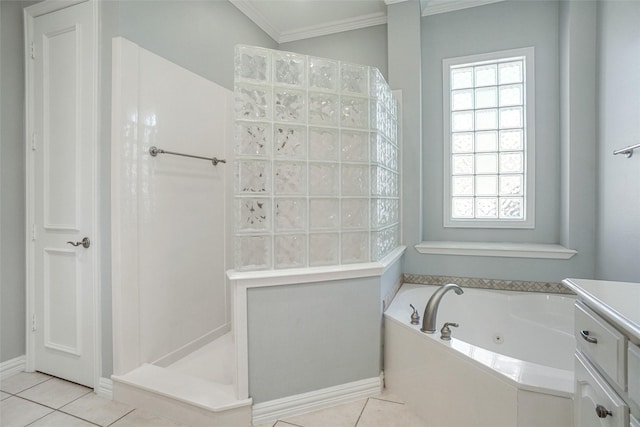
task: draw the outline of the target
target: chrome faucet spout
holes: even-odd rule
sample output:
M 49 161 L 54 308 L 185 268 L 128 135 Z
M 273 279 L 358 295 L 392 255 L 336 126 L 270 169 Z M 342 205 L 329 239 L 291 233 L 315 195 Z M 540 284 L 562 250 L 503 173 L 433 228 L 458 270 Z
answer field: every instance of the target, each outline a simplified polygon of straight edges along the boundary
M 441 299 L 448 291 L 453 290 L 458 296 L 464 293 L 463 289 L 456 284 L 446 284 L 437 289 L 430 298 L 425 308 L 421 331 L 427 333 L 431 334 L 436 332 L 436 323 L 437 313 Z

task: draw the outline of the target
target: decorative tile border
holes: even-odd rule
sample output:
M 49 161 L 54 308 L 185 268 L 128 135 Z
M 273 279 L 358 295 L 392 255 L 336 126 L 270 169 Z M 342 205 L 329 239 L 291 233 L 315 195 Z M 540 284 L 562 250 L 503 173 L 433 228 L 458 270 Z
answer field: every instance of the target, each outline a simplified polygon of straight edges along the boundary
M 404 280 L 403 275 L 401 275 L 398 280 L 394 285 L 394 286 L 385 297 L 383 300 L 382 305 L 382 312 L 386 311 L 386 309 L 390 304 L 400 289 L 402 285 L 405 281 Z
M 462 287 L 527 292 L 549 293 L 562 294 L 574 294 L 573 292 L 560 283 L 552 282 L 540 282 L 509 280 L 493 279 L 471 278 L 448 276 L 440 276 L 403 274 L 403 283 L 431 285 L 443 285 L 449 283 L 455 283 Z

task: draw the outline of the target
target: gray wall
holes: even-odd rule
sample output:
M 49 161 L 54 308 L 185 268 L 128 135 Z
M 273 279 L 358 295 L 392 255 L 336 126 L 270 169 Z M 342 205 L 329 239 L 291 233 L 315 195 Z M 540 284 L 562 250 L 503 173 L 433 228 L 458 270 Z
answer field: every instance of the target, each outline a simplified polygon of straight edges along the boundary
M 422 116 L 423 144 L 423 178 L 405 168 L 405 194 L 423 193 L 423 231 L 405 228 L 407 233 L 420 233 L 418 240 L 489 241 L 500 242 L 561 243 L 563 213 L 561 206 L 561 169 L 559 43 L 559 1 L 538 1 L 532 2 L 508 1 L 459 11 L 423 17 L 421 31 L 422 67 Z M 536 90 L 536 230 L 454 229 L 443 227 L 443 165 L 442 59 L 452 57 L 524 47 L 535 46 Z M 549 281 L 558 281 L 567 276 L 592 276 L 593 254 L 588 249 L 594 245 L 592 241 L 575 243 L 571 248 L 579 250 L 579 255 L 568 261 L 512 258 L 422 255 L 410 249 L 405 261 L 405 273 Z M 404 217 L 417 215 L 417 211 L 405 213 Z M 588 218 L 593 218 L 591 212 L 585 212 Z
M 379 25 L 371 27 L 318 37 L 280 44 L 278 48 L 284 51 L 288 51 L 349 62 L 377 67 L 386 79 L 388 75 L 387 42 L 387 25 Z
M 25 186 L 24 113 L 24 65 L 23 8 L 34 3 L 25 1 L 4 1 L 0 1 L 0 51 L 2 57 L 0 61 L 0 209 L 0 363 L 25 354 L 25 199 L 24 190 Z
M 640 1 L 607 1 L 598 3 L 598 44 L 599 50 L 598 73 L 598 96 L 599 100 L 598 121 L 598 236 L 597 277 L 601 279 L 640 282 L 640 152 L 636 150 L 632 158 L 628 159 L 623 156 L 613 156 L 612 152 L 617 149 L 640 142 Z
M 380 325 L 382 313 L 380 295 L 380 277 L 256 288 L 248 289 L 249 392 L 255 403 L 259 403 L 355 381 L 377 377 L 380 373 L 381 344 Z

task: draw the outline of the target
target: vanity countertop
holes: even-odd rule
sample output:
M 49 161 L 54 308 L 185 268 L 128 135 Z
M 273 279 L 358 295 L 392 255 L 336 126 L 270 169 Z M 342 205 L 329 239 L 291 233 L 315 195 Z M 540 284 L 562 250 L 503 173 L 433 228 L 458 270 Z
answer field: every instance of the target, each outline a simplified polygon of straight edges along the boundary
M 592 309 L 615 325 L 629 336 L 632 342 L 640 345 L 640 283 L 607 281 L 569 278 L 561 282 L 574 292 Z

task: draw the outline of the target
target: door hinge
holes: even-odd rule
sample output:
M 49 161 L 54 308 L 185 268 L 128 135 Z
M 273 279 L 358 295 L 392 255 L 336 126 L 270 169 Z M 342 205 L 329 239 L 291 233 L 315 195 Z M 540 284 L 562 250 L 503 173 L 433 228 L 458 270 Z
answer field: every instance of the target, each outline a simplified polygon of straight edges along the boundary
M 37 329 L 37 319 L 36 314 L 33 314 L 32 317 L 31 328 L 32 332 L 35 332 Z
M 30 47 L 30 55 L 31 59 L 35 59 L 35 43 L 33 42 L 31 42 Z
M 32 226 L 32 241 L 36 241 L 37 237 L 37 227 L 34 223 Z
M 31 149 L 32 151 L 36 151 L 36 133 L 34 132 L 32 132 L 31 141 Z

